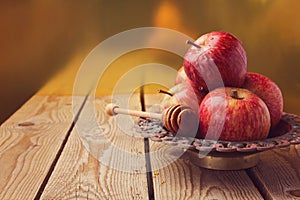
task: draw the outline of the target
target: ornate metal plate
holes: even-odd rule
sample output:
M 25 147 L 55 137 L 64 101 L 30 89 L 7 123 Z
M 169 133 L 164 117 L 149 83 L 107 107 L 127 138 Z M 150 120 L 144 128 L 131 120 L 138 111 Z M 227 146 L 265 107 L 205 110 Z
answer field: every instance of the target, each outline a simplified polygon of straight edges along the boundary
M 136 123 L 135 129 L 136 133 L 143 137 L 149 138 L 154 141 L 163 143 L 167 145 L 177 146 L 184 149 L 190 150 L 201 153 L 210 152 L 231 153 L 235 152 L 239 153 L 253 153 L 260 152 L 268 150 L 275 148 L 279 148 L 286 147 L 292 144 L 300 144 L 300 116 L 292 114 L 284 113 L 282 117 L 281 121 L 278 126 L 274 131 L 271 131 L 268 138 L 263 140 L 233 142 L 233 141 L 210 140 L 185 137 L 178 137 L 174 136 L 163 127 L 161 121 L 156 119 L 145 119 L 139 118 Z

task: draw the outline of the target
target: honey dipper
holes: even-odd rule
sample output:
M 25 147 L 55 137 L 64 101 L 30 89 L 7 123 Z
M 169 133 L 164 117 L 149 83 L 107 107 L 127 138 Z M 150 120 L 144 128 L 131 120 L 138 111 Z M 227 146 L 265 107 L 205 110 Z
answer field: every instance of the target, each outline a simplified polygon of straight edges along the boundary
M 165 128 L 174 135 L 180 132 L 186 135 L 193 132 L 197 131 L 198 123 L 198 118 L 194 111 L 189 107 L 178 104 L 177 105 L 173 105 L 166 109 L 161 113 L 146 112 L 142 111 L 132 110 L 120 108 L 118 105 L 114 104 L 108 104 L 105 109 L 107 114 L 111 116 L 117 115 L 118 114 L 122 114 L 140 117 L 145 118 L 151 118 L 160 119 L 162 122 Z

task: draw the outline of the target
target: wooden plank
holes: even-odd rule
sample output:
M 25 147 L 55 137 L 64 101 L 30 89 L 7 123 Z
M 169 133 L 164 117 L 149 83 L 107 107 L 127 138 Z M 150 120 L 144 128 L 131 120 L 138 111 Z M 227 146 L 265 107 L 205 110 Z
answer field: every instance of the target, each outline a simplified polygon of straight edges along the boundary
M 72 102 L 72 97 L 44 96 L 33 96 L 30 100 L 2 125 L 0 129 L 0 163 L 1 167 L 0 174 L 0 199 L 33 199 L 46 176 L 64 140 L 73 121 Z M 82 103 L 84 98 L 78 96 L 78 100 Z
M 258 192 L 245 172 L 246 171 L 216 171 L 200 168 L 196 166 L 187 159 L 179 159 L 169 165 L 154 172 L 154 177 L 155 199 L 263 199 Z
M 124 118 L 110 117 L 106 116 L 104 110 L 105 105 L 110 101 L 110 97 L 102 97 L 95 100 L 96 115 L 97 125 L 93 121 L 94 111 L 90 110 L 89 104 L 94 100 L 88 100 L 85 107 L 82 111 L 77 123 L 78 126 L 72 132 L 64 150 L 50 179 L 41 197 L 43 199 L 69 199 L 73 198 L 84 199 L 148 199 L 147 181 L 146 176 L 144 148 L 143 138 L 137 138 L 133 136 L 127 131 L 133 129 L 132 124 L 126 122 Z M 129 103 L 131 109 L 140 109 L 140 105 L 138 96 L 133 96 Z M 120 95 L 115 102 L 123 107 L 128 104 L 125 96 Z M 100 127 L 100 131 L 97 131 L 97 127 Z
M 261 188 L 264 195 L 266 199 L 300 199 L 300 145 L 292 145 L 287 148 L 277 149 L 261 153 L 260 157 L 261 159 L 260 163 L 257 166 L 250 170 L 250 173 L 257 185 Z
M 262 197 L 251 180 L 248 176 L 245 170 L 235 171 L 222 171 L 210 170 L 198 167 L 192 163 L 184 156 L 167 165 L 158 168 L 154 167 L 153 178 L 155 197 L 155 199 L 262 199 Z M 159 159 L 164 160 L 166 159 L 166 155 L 175 155 L 171 152 L 182 150 L 172 150 L 167 147 L 163 147 L 163 144 L 151 141 L 150 144 L 151 144 L 150 148 L 151 152 L 157 151 L 157 154 L 162 156 L 151 157 L 151 165 L 158 166 Z M 160 95 L 146 95 L 145 99 L 146 103 L 146 108 L 148 108 L 152 105 L 160 102 L 162 98 Z

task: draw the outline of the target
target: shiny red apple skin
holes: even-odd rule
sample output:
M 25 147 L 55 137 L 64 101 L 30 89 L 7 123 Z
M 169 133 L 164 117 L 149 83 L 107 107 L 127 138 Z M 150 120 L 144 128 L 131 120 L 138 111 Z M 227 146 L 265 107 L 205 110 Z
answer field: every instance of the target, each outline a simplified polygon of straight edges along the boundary
M 269 78 L 263 75 L 256 73 L 249 72 L 246 74 L 246 78 L 244 83 L 242 87 L 251 91 L 261 98 L 266 104 L 269 110 L 271 118 L 271 128 L 275 128 L 279 122 L 282 116 L 283 110 L 283 96 L 281 91 L 277 84 L 274 82 Z
M 199 106 L 204 97 L 208 93 L 202 90 L 194 90 L 192 84 L 193 84 L 188 78 L 184 70 L 184 69 L 183 65 L 177 72 L 177 74 L 175 80 L 174 85 L 168 92 L 172 94 L 174 96 L 166 95 L 165 97 L 162 101 L 161 105 L 162 105 L 164 109 L 167 108 L 172 105 L 180 104 L 185 105 L 191 107 L 196 113 L 198 110 Z
M 178 71 L 175 80 L 175 85 L 182 84 L 189 84 L 184 87 L 189 89 L 193 88 L 195 93 L 195 94 L 198 98 L 198 100 L 199 104 L 200 104 L 202 100 L 207 93 L 204 89 L 205 88 L 199 88 L 195 90 L 194 84 L 187 76 L 184 70 L 184 66 L 182 66 Z M 191 91 L 188 92 L 191 93 Z
M 199 107 L 199 137 L 202 138 L 217 140 L 236 141 L 243 141 L 258 140 L 267 138 L 270 128 L 270 115 L 266 104 L 258 96 L 246 89 L 226 87 L 224 88 L 217 88 L 206 95 Z M 234 89 L 238 92 L 238 96 L 243 99 L 238 99 L 230 96 Z
M 183 65 L 177 72 L 177 74 L 175 80 L 175 85 L 182 83 L 188 80 L 189 82 L 189 80 L 184 70 L 184 69 Z
M 189 85 L 189 81 L 185 82 L 183 82 L 173 86 L 168 92 L 174 95 L 172 96 L 165 94 L 166 95 L 163 99 L 161 103 L 161 104 L 164 110 L 165 109 L 172 105 L 181 104 L 189 107 L 196 112 L 198 112 L 199 105 L 203 99 L 205 97 L 206 93 L 202 92 L 196 94 L 193 89 L 191 85 Z
M 224 86 L 239 87 L 244 83 L 245 77 L 247 70 L 247 58 L 245 50 L 242 45 L 242 44 L 236 37 L 229 33 L 225 32 L 212 32 L 201 36 L 194 42 L 202 48 L 198 48 L 192 45 L 187 52 L 184 57 L 184 68 L 185 72 L 188 77 L 193 83 L 195 89 L 203 88 L 210 91 L 215 88 Z

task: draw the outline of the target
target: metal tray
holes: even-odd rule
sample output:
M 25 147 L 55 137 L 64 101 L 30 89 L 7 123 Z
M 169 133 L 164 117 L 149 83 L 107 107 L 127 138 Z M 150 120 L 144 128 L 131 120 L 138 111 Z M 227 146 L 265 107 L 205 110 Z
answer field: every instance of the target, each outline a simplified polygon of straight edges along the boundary
M 188 157 L 193 163 L 200 167 L 219 170 L 235 170 L 246 169 L 255 166 L 259 161 L 259 153 L 270 149 L 287 147 L 294 144 L 300 144 L 300 116 L 294 115 L 295 114 L 284 113 L 280 122 L 274 130 L 270 132 L 268 138 L 263 140 L 245 141 L 232 141 L 212 140 L 183 137 L 178 137 L 174 136 L 163 127 L 161 121 L 156 119 L 147 119 L 139 118 L 136 122 L 135 130 L 140 136 L 145 137 L 157 142 L 161 142 L 167 145 L 176 146 L 185 150 Z

